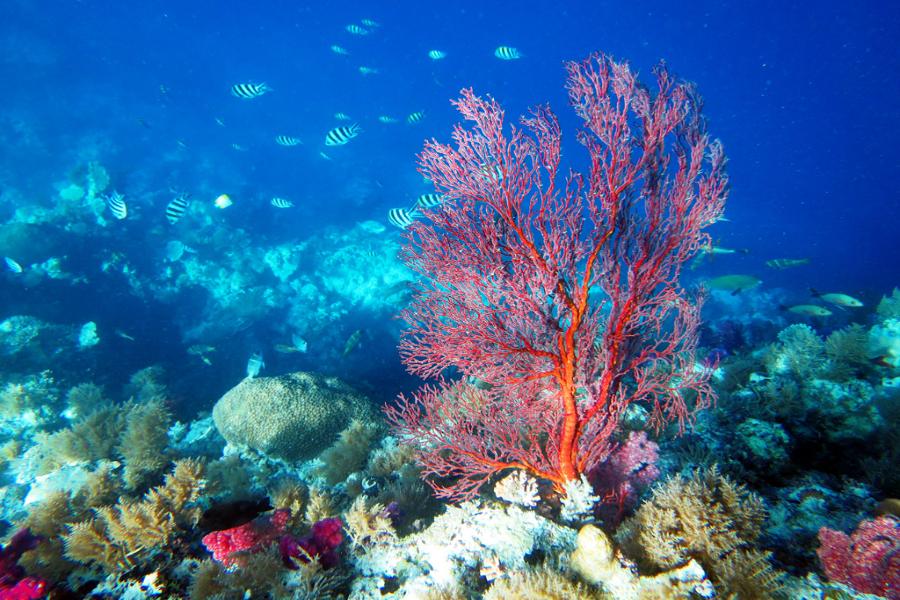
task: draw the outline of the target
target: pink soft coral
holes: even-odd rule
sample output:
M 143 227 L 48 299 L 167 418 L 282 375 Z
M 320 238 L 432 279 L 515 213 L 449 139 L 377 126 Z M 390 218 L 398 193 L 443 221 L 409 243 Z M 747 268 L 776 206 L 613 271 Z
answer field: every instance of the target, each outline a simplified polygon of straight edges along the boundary
M 247 523 L 225 530 L 212 532 L 202 538 L 203 543 L 207 549 L 211 551 L 215 560 L 227 565 L 233 565 L 239 553 L 252 553 L 260 551 L 269 546 L 283 534 L 291 513 L 289 509 L 278 509 L 268 515 L 261 516 Z
M 660 472 L 656 464 L 658 460 L 658 444 L 648 438 L 645 431 L 630 432 L 628 439 L 611 454 L 608 460 L 600 465 L 591 474 L 590 480 L 603 499 L 600 517 L 612 523 L 618 523 L 626 511 L 630 510 L 637 502 L 639 494 L 659 477 Z
M 831 580 L 847 584 L 858 592 L 877 594 L 892 600 L 900 600 L 900 521 L 890 516 L 883 516 L 876 519 L 862 521 L 851 535 L 823 527 L 819 532 L 820 547 L 817 552 L 824 571 Z

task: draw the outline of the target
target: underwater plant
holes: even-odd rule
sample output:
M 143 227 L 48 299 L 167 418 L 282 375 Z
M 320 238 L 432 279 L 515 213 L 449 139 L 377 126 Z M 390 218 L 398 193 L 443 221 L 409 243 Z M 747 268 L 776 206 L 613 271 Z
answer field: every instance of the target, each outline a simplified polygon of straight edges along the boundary
M 567 63 L 569 100 L 585 125 L 577 139 L 588 149 L 591 167 L 587 174 L 571 173 L 560 186 L 561 132 L 557 118 L 546 105 L 536 108 L 506 135 L 502 106 L 467 89 L 454 104 L 473 128 L 455 127 L 455 147 L 429 140 L 419 158 L 420 170 L 446 199 L 406 229 L 402 258 L 420 276 L 410 305 L 401 315 L 409 325 L 400 342 L 400 354 L 410 372 L 431 379 L 451 368 L 465 377 L 459 382 L 440 381 L 386 408 L 387 418 L 401 439 L 417 448 L 422 470 L 439 497 L 462 500 L 473 497 L 491 476 L 507 469 L 522 469 L 551 482 L 558 493 L 608 458 L 624 410 L 635 402 L 650 406 L 650 424 L 658 428 L 673 420 L 683 426 L 696 410 L 711 404 L 708 369 L 699 368 L 694 357 L 701 302 L 677 283 L 683 264 L 711 241 L 703 230 L 721 217 L 727 193 L 726 159 L 721 144 L 707 136 L 699 98 L 692 85 L 675 80 L 662 64 L 655 69 L 656 92 L 641 85 L 628 65 L 597 53 L 585 61 Z M 476 387 L 465 382 L 470 377 L 486 384 Z

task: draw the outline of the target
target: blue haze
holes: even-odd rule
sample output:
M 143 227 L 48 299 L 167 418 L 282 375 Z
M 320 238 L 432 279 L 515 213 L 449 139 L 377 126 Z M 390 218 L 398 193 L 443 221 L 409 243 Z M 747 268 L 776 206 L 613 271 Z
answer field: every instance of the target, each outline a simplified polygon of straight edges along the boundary
M 55 197 L 54 183 L 76 164 L 84 145 L 95 145 L 121 191 L 146 198 L 142 214 L 161 213 L 173 186 L 203 196 L 226 192 L 239 200 L 223 222 L 246 230 L 263 244 L 306 239 L 325 227 L 383 218 L 389 207 L 406 205 L 427 189 L 415 171 L 415 156 L 427 136 L 446 140 L 456 116 L 448 101 L 464 86 L 496 96 L 514 117 L 538 102 L 550 102 L 563 121 L 568 156 L 578 165 L 583 152 L 573 139 L 575 121 L 565 102 L 563 62 L 599 50 L 630 61 L 647 80 L 651 66 L 664 57 L 673 72 L 698 84 L 713 135 L 722 139 L 729 155 L 732 191 L 726 213 L 731 222 L 716 225 L 713 235 L 723 247 L 750 249 L 747 255 L 719 258 L 697 274 L 750 273 L 804 301 L 809 287 L 853 294 L 871 303 L 900 282 L 900 206 L 896 144 L 900 126 L 900 52 L 900 8 L 887 2 L 769 2 L 737 3 L 611 2 L 360 3 L 352 2 L 34 2 L 6 0 L 0 8 L 0 79 L 3 83 L 0 147 L 2 184 L 24 190 L 39 204 Z M 128 299 L 128 290 L 108 281 L 81 292 L 62 307 L 65 288 L 43 288 L 39 299 L 2 282 L 2 314 L 15 314 L 40 301 L 79 322 L 99 307 L 123 322 L 140 321 L 159 341 L 133 363 L 174 352 L 177 334 L 168 324 L 165 310 Z M 323 140 L 341 110 L 363 126 L 363 133 L 348 146 L 326 150 L 333 160 L 322 160 Z M 119 243 L 135 262 L 150 261 L 159 238 L 145 239 L 141 224 L 131 223 Z M 242 81 L 265 81 L 274 91 L 250 102 L 232 97 L 229 86 Z M 786 272 L 769 271 L 763 262 L 778 257 L 810 258 L 810 266 Z M 368 37 L 351 36 L 343 27 L 368 16 L 382 25 Z M 501 44 L 517 47 L 526 56 L 520 61 L 497 61 L 492 50 Z M 291 197 L 298 205 L 294 212 L 276 214 L 266 203 L 273 196 Z M 288 150 L 271 143 L 277 134 L 297 135 L 305 145 Z M 424 110 L 427 118 L 415 127 L 402 122 L 410 112 Z M 425 53 L 434 48 L 448 52 L 445 61 L 431 61 Z M 382 113 L 402 120 L 394 126 L 377 122 Z M 352 55 L 337 56 L 329 45 L 343 45 Z M 361 64 L 380 70 L 376 75 L 360 76 Z M 0 221 L 8 219 L 11 206 L 1 206 Z

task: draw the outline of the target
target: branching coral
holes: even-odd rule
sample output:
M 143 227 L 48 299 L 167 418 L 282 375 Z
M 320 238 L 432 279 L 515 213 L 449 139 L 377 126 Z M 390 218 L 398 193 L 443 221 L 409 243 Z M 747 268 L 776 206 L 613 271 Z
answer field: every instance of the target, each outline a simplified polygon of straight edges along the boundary
M 752 589 L 756 595 L 747 597 L 775 597 L 779 592 L 778 578 L 771 569 L 760 565 L 760 555 L 754 547 L 766 515 L 761 498 L 722 475 L 714 467 L 705 471 L 697 471 L 688 479 L 675 477 L 655 489 L 652 495 L 626 524 L 622 536 L 625 549 L 649 570 L 667 570 L 684 564 L 694 558 L 707 570 L 720 592 Z
M 201 512 L 196 503 L 204 486 L 203 478 L 204 472 L 202 463 L 190 460 L 177 462 L 172 473 L 167 476 L 165 484 L 149 491 L 141 501 L 122 500 L 116 505 L 95 509 L 93 518 L 69 525 L 69 532 L 63 535 L 66 557 L 84 563 L 95 563 L 112 572 L 121 572 L 149 559 L 168 545 L 179 532 L 179 528 L 191 528 L 198 522 Z
M 314 471 L 316 475 L 324 478 L 327 483 L 332 486 L 345 480 L 350 475 L 359 470 L 365 465 L 373 442 L 378 432 L 378 426 L 355 418 L 346 429 L 340 433 L 338 440 L 330 447 L 321 453 L 319 457 L 323 464 Z
M 802 379 L 811 379 L 821 373 L 825 364 L 825 346 L 823 341 L 812 328 L 804 324 L 794 324 L 782 330 L 778 335 L 778 343 L 773 345 L 769 352 L 767 363 L 768 370 L 774 374 L 786 372 L 790 372 Z
M 384 505 L 375 503 L 368 507 L 365 496 L 358 496 L 350 507 L 343 515 L 349 537 L 354 546 L 363 547 L 390 542 L 396 539 L 397 535 L 389 514 Z
M 843 381 L 864 370 L 870 363 L 867 355 L 868 341 L 868 335 L 866 329 L 858 324 L 853 324 L 839 330 L 834 331 L 825 340 L 825 352 L 829 360 L 829 377 L 834 380 Z
M 117 450 L 125 463 L 124 480 L 128 489 L 137 490 L 144 488 L 150 479 L 162 470 L 168 461 L 165 449 L 168 444 L 168 429 L 171 423 L 171 415 L 159 397 L 155 397 L 145 403 L 133 404 L 129 407 L 125 430 L 121 434 Z
M 512 573 L 507 576 L 496 580 L 483 596 L 484 600 L 507 600 L 511 599 L 546 600 L 611 600 L 611 597 L 584 584 L 572 581 L 557 571 L 546 567 L 534 570 L 518 571 Z

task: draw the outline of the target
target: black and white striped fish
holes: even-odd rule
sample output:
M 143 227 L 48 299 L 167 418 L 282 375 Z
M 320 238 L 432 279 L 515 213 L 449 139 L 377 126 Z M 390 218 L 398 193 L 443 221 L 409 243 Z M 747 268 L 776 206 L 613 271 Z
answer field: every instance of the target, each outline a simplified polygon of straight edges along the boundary
M 283 146 L 296 146 L 302 143 L 300 139 L 292 136 L 284 135 L 279 135 L 275 137 L 276 143 Z
M 437 61 L 446 58 L 447 54 L 443 51 L 434 49 L 428 52 L 428 57 L 433 60 Z
M 105 198 L 108 207 L 115 218 L 121 220 L 125 219 L 128 213 L 126 204 L 124 200 L 124 196 L 114 191 Z
M 342 112 L 338 112 L 333 115 L 336 120 L 341 121 L 348 121 L 352 119 L 346 114 L 347 113 Z
M 411 124 L 415 124 L 420 122 L 425 116 L 424 111 L 417 111 L 410 114 L 406 119 L 407 123 Z
M 185 194 L 180 194 L 168 203 L 165 212 L 167 220 L 172 224 L 177 223 L 183 216 L 189 205 L 189 197 Z
M 405 229 L 410 226 L 419 215 L 418 211 L 415 209 L 397 208 L 393 208 L 388 211 L 388 219 L 389 223 L 401 229 Z
M 283 209 L 290 208 L 294 206 L 293 202 L 287 199 L 280 197 L 273 197 L 270 202 L 271 205 L 276 208 Z
M 360 133 L 361 129 L 357 123 L 350 126 L 340 126 L 332 129 L 326 134 L 325 143 L 328 146 L 344 145 L 354 138 Z
M 420 208 L 426 208 L 426 209 L 435 207 L 439 205 L 443 202 L 444 198 L 441 194 L 433 193 L 427 193 L 425 194 L 421 194 L 416 200 L 416 206 Z
M 231 87 L 231 92 L 234 96 L 245 99 L 249 99 L 256 98 L 272 90 L 264 83 L 247 83 L 240 83 L 236 84 Z
M 335 54 L 342 55 L 349 55 L 349 52 L 344 48 L 338 45 L 331 45 L 330 48 Z
M 391 116 L 385 115 L 381 115 L 378 117 L 378 121 L 385 124 L 390 124 L 397 123 L 398 121 L 399 120 Z
M 366 29 L 356 24 L 350 24 L 345 27 L 346 31 L 354 35 L 366 35 L 370 32 Z
M 372 19 L 368 18 L 363 18 L 365 19 L 361 19 L 361 22 L 364 26 L 372 28 L 376 28 L 380 27 L 380 23 Z
M 522 55 L 517 48 L 508 46 L 500 46 L 495 50 L 494 55 L 501 60 L 514 60 L 522 58 Z

